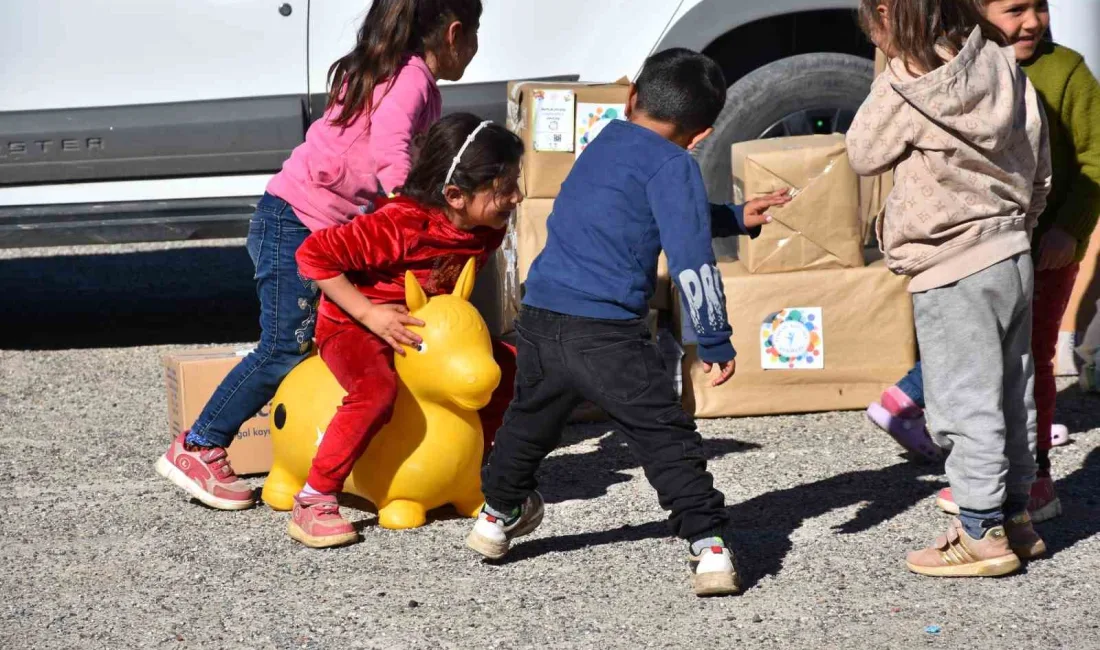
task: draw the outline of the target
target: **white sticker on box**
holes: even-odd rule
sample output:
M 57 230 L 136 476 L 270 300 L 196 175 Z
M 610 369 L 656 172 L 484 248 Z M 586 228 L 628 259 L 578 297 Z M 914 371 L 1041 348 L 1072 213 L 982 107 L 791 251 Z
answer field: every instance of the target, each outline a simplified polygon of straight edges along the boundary
M 534 90 L 532 94 L 535 104 L 534 133 L 534 147 L 537 152 L 574 152 L 574 141 L 575 95 L 573 90 Z
M 762 324 L 760 332 L 761 367 L 766 370 L 812 370 L 824 368 L 825 352 L 822 307 L 790 307 L 769 316 Z
M 607 124 L 616 119 L 625 119 L 626 104 L 578 103 L 576 111 L 576 130 L 575 153 L 577 158 L 599 134 Z

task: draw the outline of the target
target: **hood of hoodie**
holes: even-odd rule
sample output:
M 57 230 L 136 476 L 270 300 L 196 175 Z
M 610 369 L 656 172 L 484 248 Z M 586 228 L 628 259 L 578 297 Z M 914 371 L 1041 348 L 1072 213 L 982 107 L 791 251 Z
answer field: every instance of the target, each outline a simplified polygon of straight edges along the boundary
M 933 123 L 951 132 L 956 137 L 981 150 L 993 152 L 1001 150 L 1013 142 L 1015 131 L 1024 128 L 1026 114 L 1018 109 L 1023 103 L 1001 96 L 1005 92 L 1017 93 L 1017 98 L 1025 92 L 1026 80 L 1016 61 L 1011 47 L 1001 47 L 983 37 L 980 28 L 975 28 L 958 54 L 939 68 L 918 78 L 908 74 L 902 61 L 896 58 L 890 62 L 891 86 L 915 109 Z

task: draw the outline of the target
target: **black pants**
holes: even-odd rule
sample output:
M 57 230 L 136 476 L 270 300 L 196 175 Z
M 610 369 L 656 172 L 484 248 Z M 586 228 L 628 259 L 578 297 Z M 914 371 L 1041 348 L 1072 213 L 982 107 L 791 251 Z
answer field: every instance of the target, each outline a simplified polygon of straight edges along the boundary
M 690 541 L 722 533 L 727 519 L 723 495 L 714 488 L 694 422 L 683 410 L 660 353 L 642 320 L 618 321 L 589 319 L 524 307 L 516 322 L 518 355 L 515 394 L 497 436 L 488 464 L 483 471 L 483 490 L 488 506 L 505 512 L 522 503 L 536 486 L 535 474 L 542 460 L 558 445 L 569 414 L 585 399 L 603 408 L 622 431 L 652 486 L 656 489 L 661 507 L 670 511 L 669 523 L 673 534 Z

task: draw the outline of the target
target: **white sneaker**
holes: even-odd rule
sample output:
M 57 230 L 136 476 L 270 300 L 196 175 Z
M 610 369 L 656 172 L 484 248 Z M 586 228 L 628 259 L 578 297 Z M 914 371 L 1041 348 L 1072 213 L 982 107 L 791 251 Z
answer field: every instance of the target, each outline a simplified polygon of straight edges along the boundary
M 1062 446 L 1068 444 L 1070 441 L 1068 428 L 1062 424 L 1052 424 L 1051 431 L 1051 444 L 1053 447 Z
M 690 563 L 694 565 L 692 580 L 694 592 L 697 596 L 709 596 L 734 594 L 740 592 L 740 581 L 733 563 L 733 559 L 729 550 L 725 547 L 713 546 L 704 549 L 700 555 L 691 555 Z
M 509 520 L 503 520 L 488 513 L 483 508 L 466 540 L 468 547 L 487 558 L 495 560 L 503 558 L 509 550 L 511 539 L 531 533 L 540 525 L 544 515 L 544 500 L 537 491 L 533 491 L 521 507 L 519 514 Z

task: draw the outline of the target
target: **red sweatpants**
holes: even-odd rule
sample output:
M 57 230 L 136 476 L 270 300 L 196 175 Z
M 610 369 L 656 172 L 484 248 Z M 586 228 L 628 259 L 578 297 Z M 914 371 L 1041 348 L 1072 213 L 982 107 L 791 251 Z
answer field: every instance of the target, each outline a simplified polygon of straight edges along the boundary
M 1034 392 L 1037 414 L 1037 447 L 1048 451 L 1051 447 L 1051 428 L 1053 424 L 1057 393 L 1054 371 L 1054 362 L 1060 325 L 1069 301 L 1080 265 L 1075 263 L 1061 269 L 1036 271 L 1033 307 L 1032 355 L 1035 363 L 1035 381 Z
M 393 349 L 380 338 L 361 326 L 337 323 L 322 317 L 318 319 L 316 334 L 319 354 L 347 394 L 327 428 L 314 458 L 307 481 L 312 488 L 323 493 L 335 493 L 341 490 L 355 463 L 381 428 L 390 420 L 397 390 L 397 381 Z M 502 373 L 501 382 L 488 405 L 480 411 L 487 453 L 513 394 L 515 373 L 515 349 L 503 342 L 493 341 L 493 353 Z

